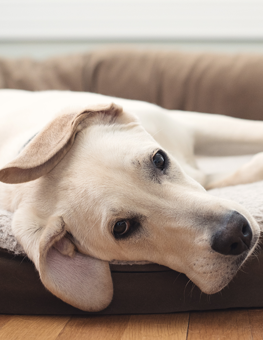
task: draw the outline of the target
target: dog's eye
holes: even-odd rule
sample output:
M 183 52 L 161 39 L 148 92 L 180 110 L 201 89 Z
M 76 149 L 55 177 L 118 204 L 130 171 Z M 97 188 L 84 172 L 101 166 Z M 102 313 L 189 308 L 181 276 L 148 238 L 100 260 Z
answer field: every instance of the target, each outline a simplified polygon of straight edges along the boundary
M 114 226 L 114 227 L 113 231 L 115 236 L 121 236 L 125 234 L 129 229 L 130 227 L 130 223 L 128 221 L 124 220 L 120 221 L 118 221 Z
M 153 156 L 153 162 L 156 168 L 161 169 L 159 170 L 163 170 L 165 166 L 165 158 L 163 154 L 159 151 Z

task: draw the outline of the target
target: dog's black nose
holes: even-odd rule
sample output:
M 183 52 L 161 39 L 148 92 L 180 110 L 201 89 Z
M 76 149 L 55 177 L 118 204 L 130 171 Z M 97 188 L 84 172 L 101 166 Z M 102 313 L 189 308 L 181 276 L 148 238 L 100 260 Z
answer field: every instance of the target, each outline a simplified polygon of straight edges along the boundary
M 234 211 L 231 212 L 226 225 L 221 228 L 214 235 L 212 241 L 212 246 L 211 244 L 212 249 L 221 254 L 226 255 L 239 255 L 250 248 L 252 237 L 252 231 L 250 226 L 248 222 L 239 212 Z

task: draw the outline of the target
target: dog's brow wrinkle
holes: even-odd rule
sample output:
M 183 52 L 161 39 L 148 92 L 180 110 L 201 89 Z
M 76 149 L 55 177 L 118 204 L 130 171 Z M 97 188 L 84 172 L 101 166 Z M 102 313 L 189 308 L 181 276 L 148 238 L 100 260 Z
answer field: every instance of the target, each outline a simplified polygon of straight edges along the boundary
M 110 211 L 113 215 L 118 215 L 123 211 L 119 211 L 119 210 L 115 208 L 111 208 Z

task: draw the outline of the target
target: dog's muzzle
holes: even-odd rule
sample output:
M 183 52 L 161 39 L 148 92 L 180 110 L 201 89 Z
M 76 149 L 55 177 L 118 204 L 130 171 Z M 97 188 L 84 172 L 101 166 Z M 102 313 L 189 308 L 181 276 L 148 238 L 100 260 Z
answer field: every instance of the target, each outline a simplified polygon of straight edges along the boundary
M 225 219 L 225 223 L 223 223 L 219 230 L 218 229 L 214 235 L 213 234 L 211 248 L 215 251 L 221 254 L 226 255 L 239 255 L 249 250 L 251 246 L 252 237 L 253 235 L 251 228 L 246 218 L 239 213 L 235 211 L 230 211 Z

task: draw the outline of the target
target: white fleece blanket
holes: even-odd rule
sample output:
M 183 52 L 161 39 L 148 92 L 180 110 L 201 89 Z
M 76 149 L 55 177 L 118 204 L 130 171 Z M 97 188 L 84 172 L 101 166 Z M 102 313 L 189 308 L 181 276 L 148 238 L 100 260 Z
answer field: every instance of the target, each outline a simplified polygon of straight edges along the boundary
M 243 205 L 254 217 L 260 225 L 261 230 L 263 230 L 263 181 L 254 183 L 210 190 L 208 193 L 218 197 L 230 199 Z M 24 251 L 13 235 L 11 229 L 12 213 L 0 209 L 0 247 L 9 251 L 17 255 L 25 255 Z M 233 169 L 248 160 L 249 156 L 243 157 L 226 157 L 203 159 L 199 159 L 199 166 L 209 172 L 214 170 L 218 171 L 228 169 Z

